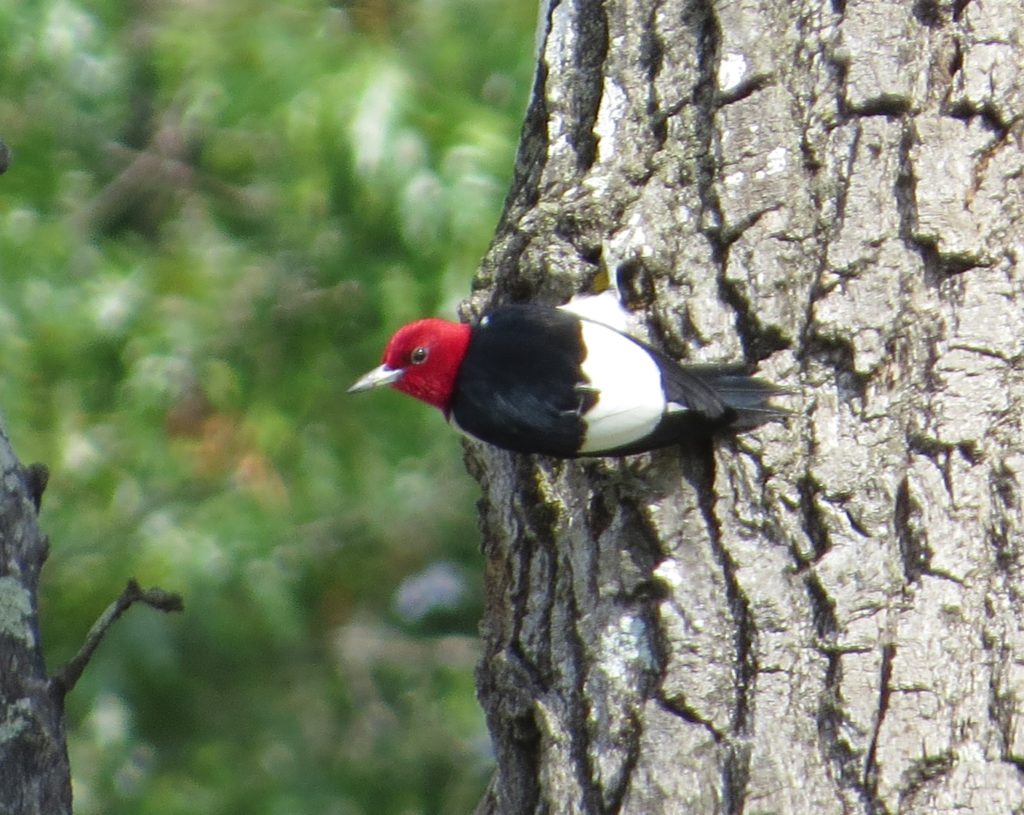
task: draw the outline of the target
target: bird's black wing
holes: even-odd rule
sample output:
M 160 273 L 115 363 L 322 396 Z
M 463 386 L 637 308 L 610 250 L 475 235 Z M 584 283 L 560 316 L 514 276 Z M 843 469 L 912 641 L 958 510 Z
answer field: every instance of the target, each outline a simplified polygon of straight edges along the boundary
M 583 440 L 585 429 L 580 417 L 595 399 L 582 388 L 580 367 L 584 354 L 580 336 L 580 323 L 576 316 L 559 309 L 524 305 L 500 307 L 475 326 L 455 386 L 451 416 L 462 430 L 486 442 L 511 450 L 568 457 L 576 455 Z

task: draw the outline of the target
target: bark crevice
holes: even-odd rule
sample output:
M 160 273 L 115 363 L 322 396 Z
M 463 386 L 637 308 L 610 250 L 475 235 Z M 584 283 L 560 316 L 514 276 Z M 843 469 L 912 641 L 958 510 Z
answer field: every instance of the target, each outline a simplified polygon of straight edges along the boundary
M 574 0 L 579 25 L 575 46 L 574 63 L 578 78 L 572 85 L 574 94 L 570 107 L 571 119 L 569 141 L 575 151 L 578 172 L 584 173 L 592 167 L 597 157 L 598 139 L 595 128 L 603 95 L 604 79 L 604 67 L 609 47 L 608 21 L 603 1 L 599 0 Z
M 737 566 L 723 539 L 720 523 L 716 513 L 717 494 L 714 488 L 715 478 L 714 454 L 708 450 L 695 467 L 691 477 L 706 528 L 708 542 L 713 556 L 719 567 L 734 625 L 734 687 L 730 731 L 724 742 L 724 757 L 722 771 L 723 807 L 727 815 L 742 815 L 746 801 L 751 757 L 748 738 L 754 727 L 752 705 L 758 668 L 756 639 L 757 632 L 749 600 L 737 575 Z

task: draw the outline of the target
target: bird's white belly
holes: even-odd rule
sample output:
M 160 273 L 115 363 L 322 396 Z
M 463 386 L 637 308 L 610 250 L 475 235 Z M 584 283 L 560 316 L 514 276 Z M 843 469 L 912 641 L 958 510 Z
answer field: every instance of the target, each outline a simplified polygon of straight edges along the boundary
M 586 434 L 580 449 L 581 453 L 609 450 L 629 444 L 651 433 L 661 420 L 666 408 L 661 372 L 646 350 L 623 335 L 600 323 L 582 320 L 582 336 L 588 353 L 580 367 L 589 381 L 583 384 L 597 392 L 597 402 L 585 415 Z

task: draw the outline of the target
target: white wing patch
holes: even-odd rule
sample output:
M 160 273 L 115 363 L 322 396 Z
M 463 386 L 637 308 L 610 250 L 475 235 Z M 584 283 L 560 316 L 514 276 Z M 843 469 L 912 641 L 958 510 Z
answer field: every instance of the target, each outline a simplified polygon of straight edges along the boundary
M 588 353 L 580 368 L 588 379 L 583 386 L 597 390 L 597 403 L 585 414 L 586 434 L 580 449 L 582 453 L 614 449 L 642 438 L 652 432 L 661 420 L 667 408 L 659 369 L 646 350 L 626 336 L 604 324 L 583 319 L 581 323 L 581 335 Z
M 585 319 L 604 324 L 618 331 L 626 333 L 629 322 L 630 314 L 623 306 L 618 296 L 617 291 L 613 288 L 596 295 L 587 295 L 577 294 L 568 302 L 558 307 Z

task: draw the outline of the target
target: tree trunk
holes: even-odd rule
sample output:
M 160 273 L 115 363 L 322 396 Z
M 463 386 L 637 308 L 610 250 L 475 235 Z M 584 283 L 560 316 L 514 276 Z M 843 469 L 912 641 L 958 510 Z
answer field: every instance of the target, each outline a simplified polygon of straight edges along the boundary
M 0 815 L 71 815 L 71 786 L 63 718 L 63 692 L 47 675 L 40 642 L 36 599 L 39 575 L 47 554 L 48 542 L 35 521 L 45 481 L 45 470 L 38 467 L 23 468 L 15 458 L 6 435 L 0 430 L 0 649 Z
M 542 19 L 537 77 L 506 211 L 469 308 L 510 301 L 563 302 L 606 270 L 622 283 L 639 335 L 685 360 L 758 362 L 761 374 L 792 389 L 792 417 L 741 436 L 623 459 L 566 462 L 513 455 L 471 442 L 466 459 L 482 485 L 488 603 L 478 684 L 497 752 L 498 772 L 481 811 L 500 813 L 1024 813 L 1024 634 L 1021 627 L 1024 445 L 1024 156 L 1024 14 L 1019 0 L 904 1 L 553 0 Z

